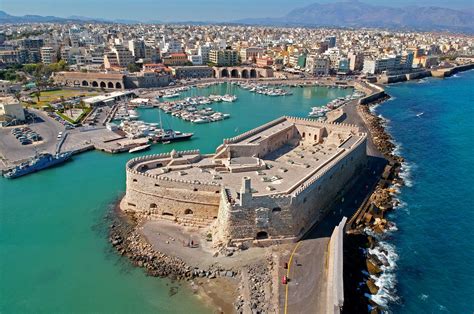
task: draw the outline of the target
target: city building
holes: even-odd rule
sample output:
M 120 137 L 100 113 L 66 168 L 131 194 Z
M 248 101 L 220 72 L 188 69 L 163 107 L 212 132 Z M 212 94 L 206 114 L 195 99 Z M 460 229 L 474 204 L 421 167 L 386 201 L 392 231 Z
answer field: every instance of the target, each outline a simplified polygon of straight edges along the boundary
M 41 59 L 42 63 L 47 64 L 49 64 L 57 62 L 58 60 L 57 55 L 58 57 L 57 51 L 52 47 L 42 47 L 41 50 Z
M 172 53 L 168 55 L 162 57 L 162 59 L 163 63 L 167 66 L 181 66 L 185 65 L 189 63 L 189 61 L 186 54 L 181 52 L 182 53 Z
M 352 71 L 360 71 L 363 69 L 364 61 L 364 55 L 361 53 L 351 52 L 350 51 L 348 55 L 349 63 L 349 69 Z
M 174 77 L 178 79 L 200 78 L 209 78 L 213 77 L 213 69 L 207 66 L 174 66 L 176 67 L 172 67 L 172 72 Z
M 314 55 L 309 55 L 307 59 L 306 66 L 306 71 L 312 75 L 319 76 L 324 76 L 329 74 L 330 70 L 330 61 L 327 57 Z
M 22 106 L 20 102 L 15 98 L 11 96 L 0 97 L 0 126 L 4 126 L 10 123 L 17 121 L 25 121 L 25 114 Z
M 194 65 L 201 65 L 203 64 L 203 60 L 201 55 L 188 55 L 188 59 L 190 63 L 191 62 Z
M 239 56 L 237 51 L 230 49 L 211 49 L 209 53 L 209 61 L 214 64 L 218 66 L 233 66 L 238 64 L 239 62 Z

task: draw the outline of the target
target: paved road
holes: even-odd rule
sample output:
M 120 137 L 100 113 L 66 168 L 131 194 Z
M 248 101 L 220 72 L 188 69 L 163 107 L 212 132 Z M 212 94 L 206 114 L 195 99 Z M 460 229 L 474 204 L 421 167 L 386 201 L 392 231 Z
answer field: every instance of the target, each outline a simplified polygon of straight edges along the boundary
M 362 131 L 369 134 L 368 140 L 367 151 L 368 156 L 380 157 L 384 157 L 382 155 L 378 150 L 373 143 L 372 138 L 366 124 L 363 119 L 359 114 L 357 108 L 358 100 L 353 100 L 348 103 L 342 107 L 343 112 L 345 113 L 343 123 L 354 124 L 358 126 Z
M 283 263 L 288 261 L 288 271 L 281 267 L 279 272 L 280 282 L 279 294 L 280 308 L 280 313 L 323 313 L 325 304 L 326 294 L 326 262 L 327 248 L 329 237 L 322 237 L 317 239 L 306 239 L 295 244 L 291 253 L 285 255 L 282 259 Z M 289 280 L 287 285 L 281 284 L 281 277 L 287 273 Z

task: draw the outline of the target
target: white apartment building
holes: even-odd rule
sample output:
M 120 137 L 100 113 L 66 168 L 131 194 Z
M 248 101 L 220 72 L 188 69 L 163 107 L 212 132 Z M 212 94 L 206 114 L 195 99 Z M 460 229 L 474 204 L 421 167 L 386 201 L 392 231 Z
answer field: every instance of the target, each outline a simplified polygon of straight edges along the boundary
M 202 65 L 203 63 L 203 59 L 201 55 L 188 55 L 188 60 L 194 65 Z
M 52 47 L 42 47 L 40 51 L 41 51 L 41 59 L 42 63 L 47 64 L 49 64 L 57 62 L 57 54 L 56 50 Z

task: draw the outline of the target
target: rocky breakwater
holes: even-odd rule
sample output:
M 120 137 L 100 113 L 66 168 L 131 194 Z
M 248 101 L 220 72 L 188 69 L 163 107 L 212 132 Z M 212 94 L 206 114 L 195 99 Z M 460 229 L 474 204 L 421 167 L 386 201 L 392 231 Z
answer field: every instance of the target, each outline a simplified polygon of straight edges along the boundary
M 144 268 L 147 274 L 151 276 L 162 277 L 168 277 L 172 279 L 183 280 L 189 280 L 196 276 L 193 269 L 178 258 L 165 255 L 154 250 L 151 244 L 147 243 L 143 236 L 136 231 L 135 227 L 127 223 L 121 222 L 116 222 L 110 225 L 109 240 L 119 254 L 128 258 L 133 265 Z
M 217 278 L 221 278 L 224 280 L 237 280 L 240 272 L 214 264 L 204 267 L 189 265 L 179 258 L 162 253 L 154 249 L 154 248 L 138 230 L 141 222 L 134 217 L 130 217 L 114 213 L 113 223 L 109 227 L 109 240 L 114 249 L 122 256 L 126 257 L 133 265 L 144 269 L 147 275 L 157 277 L 168 278 L 172 280 L 187 281 L 195 292 L 203 294 L 204 298 L 209 300 L 215 308 L 220 309 L 225 308 L 228 304 L 232 307 L 232 301 L 223 304 L 221 299 L 215 300 L 212 295 L 206 293 L 209 282 Z M 177 293 L 176 287 L 172 287 L 170 291 L 170 296 Z M 175 239 L 169 239 L 167 242 L 175 241 Z M 196 263 L 200 263 L 197 259 Z
M 387 219 L 387 213 L 394 209 L 399 203 L 396 197 L 398 189 L 404 182 L 400 175 L 404 160 L 401 156 L 397 156 L 394 152 L 395 148 L 392 138 L 385 129 L 383 118 L 377 116 L 371 111 L 371 107 L 385 100 L 385 99 L 376 102 L 359 106 L 358 111 L 366 123 L 372 137 L 372 141 L 388 162 L 379 181 L 371 194 L 349 222 L 351 233 L 365 236 L 362 252 L 365 260 L 363 282 L 366 288 L 361 290 L 368 303 L 370 313 L 379 313 L 387 310 L 388 305 L 396 300 L 396 282 L 394 273 L 396 265 L 397 256 L 393 247 L 385 241 L 390 232 L 396 230 L 396 225 Z

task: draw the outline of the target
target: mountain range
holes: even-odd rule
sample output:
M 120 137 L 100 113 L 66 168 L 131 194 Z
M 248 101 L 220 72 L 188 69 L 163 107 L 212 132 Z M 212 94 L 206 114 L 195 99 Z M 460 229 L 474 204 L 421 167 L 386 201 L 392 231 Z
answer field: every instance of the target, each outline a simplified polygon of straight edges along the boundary
M 234 24 L 257 25 L 284 26 L 328 27 L 340 27 L 357 28 L 361 27 L 432 31 L 448 31 L 474 34 L 474 10 L 457 10 L 431 6 L 392 7 L 368 4 L 355 0 L 352 1 L 320 4 L 314 3 L 304 7 L 294 9 L 284 16 L 280 17 L 256 18 L 241 19 L 217 24 Z M 10 15 L 0 10 L 0 24 L 11 23 L 111 23 L 134 24 L 140 23 L 157 24 L 161 21 L 143 21 L 124 19 L 113 19 L 93 18 L 81 16 L 58 17 L 33 15 L 15 16 Z M 190 24 L 210 24 L 213 22 L 194 22 Z M 183 25 L 183 22 L 176 22 Z
M 474 15 L 472 10 L 463 11 L 445 8 L 429 6 L 429 7 L 416 6 L 404 7 L 391 7 L 367 4 L 359 1 L 349 1 L 345 2 L 327 3 L 322 4 L 318 3 L 314 3 L 304 7 L 295 9 L 291 11 L 286 15 L 278 18 L 262 18 L 242 19 L 233 22 L 241 24 L 259 25 L 316 26 L 339 27 L 351 27 L 355 28 L 366 27 L 371 27 L 397 29 L 410 29 L 430 31 L 452 31 L 468 33 L 474 33 Z

